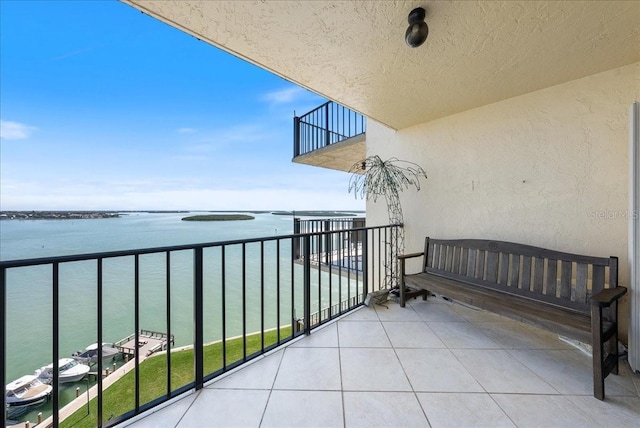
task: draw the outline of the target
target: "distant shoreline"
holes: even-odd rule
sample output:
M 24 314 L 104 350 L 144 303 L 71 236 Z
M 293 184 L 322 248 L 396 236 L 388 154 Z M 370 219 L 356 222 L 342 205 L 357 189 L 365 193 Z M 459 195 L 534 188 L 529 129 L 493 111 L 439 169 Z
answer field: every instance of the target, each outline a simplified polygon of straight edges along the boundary
M 127 215 L 137 213 L 162 214 L 184 214 L 202 212 L 202 216 L 241 216 L 245 214 L 207 214 L 210 213 L 236 213 L 259 214 L 269 214 L 281 216 L 333 217 L 355 217 L 364 212 L 356 211 L 323 211 L 307 210 L 285 211 L 255 210 L 157 210 L 129 210 L 107 211 L 89 211 L 85 210 L 53 211 L 54 210 L 40 211 L 33 210 L 31 211 L 0 211 L 0 220 L 67 220 L 90 219 L 120 218 Z M 240 218 L 236 219 L 228 218 L 222 220 L 244 220 L 255 219 L 249 215 L 247 215 L 252 218 Z M 211 219 L 210 221 L 214 221 L 217 219 Z
M 65 220 L 92 219 L 119 218 L 122 216 L 117 212 L 110 211 L 0 211 L 0 220 Z

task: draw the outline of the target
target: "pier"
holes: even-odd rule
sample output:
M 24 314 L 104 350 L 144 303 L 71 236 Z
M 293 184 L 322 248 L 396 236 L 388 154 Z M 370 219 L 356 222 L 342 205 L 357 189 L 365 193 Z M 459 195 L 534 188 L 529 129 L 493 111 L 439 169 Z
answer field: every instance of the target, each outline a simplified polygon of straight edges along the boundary
M 149 356 L 154 353 L 159 351 L 166 350 L 169 343 L 174 344 L 174 337 L 172 334 L 170 340 L 166 333 L 158 332 L 147 330 L 140 330 L 138 334 L 138 342 L 136 347 L 136 335 L 132 334 L 115 343 L 116 348 L 123 354 L 125 360 L 134 356 L 137 348 L 140 356 Z

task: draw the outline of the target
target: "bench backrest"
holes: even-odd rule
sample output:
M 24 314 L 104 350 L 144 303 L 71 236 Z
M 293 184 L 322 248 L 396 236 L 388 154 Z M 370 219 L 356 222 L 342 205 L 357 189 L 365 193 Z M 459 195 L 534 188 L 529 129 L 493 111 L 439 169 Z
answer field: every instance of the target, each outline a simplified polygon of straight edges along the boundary
M 469 239 L 445 240 L 425 238 L 424 272 L 484 287 L 495 289 L 572 309 L 586 314 L 590 313 L 589 297 L 604 288 L 616 287 L 618 283 L 618 257 L 603 258 L 565 253 L 537 247 L 514 243 L 498 241 Z

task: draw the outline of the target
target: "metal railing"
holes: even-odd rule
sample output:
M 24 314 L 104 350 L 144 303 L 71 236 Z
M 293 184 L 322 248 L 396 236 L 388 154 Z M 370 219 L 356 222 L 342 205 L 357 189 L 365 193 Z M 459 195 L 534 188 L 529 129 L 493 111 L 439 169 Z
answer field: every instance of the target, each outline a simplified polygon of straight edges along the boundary
M 299 117 L 294 116 L 294 157 L 302 155 L 359 135 L 364 134 L 366 130 L 366 121 L 364 116 L 339 104 L 330 101 Z
M 319 238 L 318 233 L 323 232 L 333 232 L 343 230 L 362 228 L 366 226 L 366 218 L 362 217 L 338 218 L 312 219 L 302 219 L 295 217 L 293 225 L 294 234 L 315 234 L 312 239 L 312 249 L 311 257 L 312 261 L 328 264 L 331 252 L 341 248 L 351 247 L 361 245 L 358 234 L 354 233 L 347 235 L 333 235 L 325 234 L 320 242 L 316 242 Z M 301 239 L 294 241 L 294 257 L 297 259 L 302 259 L 302 250 Z M 345 238 L 349 242 L 339 243 L 334 241 L 339 238 Z M 332 258 L 335 263 L 339 260 L 336 256 Z
M 151 358 L 164 358 L 163 369 L 153 376 L 164 376 L 162 392 L 151 399 L 141 397 L 141 385 L 148 381 L 141 372 L 145 357 L 137 349 L 132 361 L 133 381 L 133 397 L 117 397 L 129 403 L 125 411 L 116 411 L 106 405 L 102 374 L 107 365 L 98 352 L 95 408 L 90 406 L 88 383 L 85 415 L 98 427 L 113 426 L 192 389 L 201 390 L 204 384 L 223 373 L 297 337 L 363 304 L 367 293 L 380 288 L 386 274 L 384 268 L 391 258 L 389 240 L 397 226 L 380 226 L 316 232 L 264 238 L 69 256 L 0 262 L 0 307 L 2 311 L 2 326 L 0 330 L 0 384 L 7 384 L 9 373 L 8 358 L 30 347 L 41 347 L 50 342 L 50 357 L 53 362 L 53 390 L 48 410 L 53 428 L 60 426 L 62 399 L 58 360 L 75 349 L 64 349 L 62 343 L 68 343 L 67 299 L 74 282 L 81 281 L 80 289 L 87 289 L 93 301 L 84 303 L 93 316 L 73 328 L 88 329 L 96 343 L 105 343 L 114 320 L 109 302 L 117 297 L 123 317 L 127 318 L 137 344 L 149 313 L 160 312 L 158 324 L 172 338 L 180 326 L 176 318 L 184 319 L 183 310 L 193 315 L 187 318 L 186 327 L 193 335 L 180 347 Z M 23 350 L 17 350 L 13 339 L 9 340 L 6 332 L 24 320 L 12 316 L 24 295 L 23 285 L 27 280 L 41 282 L 50 295 L 50 308 L 37 308 L 51 313 L 49 333 L 45 332 L 46 337 L 29 336 L 20 338 Z M 321 253 L 323 243 L 330 241 L 335 246 L 324 269 L 312 261 L 311 253 Z M 193 353 L 187 381 L 181 383 L 174 379 L 180 369 L 185 350 Z M 0 426 L 7 424 L 6 396 L 3 394 Z M 145 300 L 150 288 L 161 298 L 152 305 Z M 187 294 L 188 308 L 177 309 L 175 300 Z M 129 296 L 128 300 L 112 294 L 118 285 Z M 343 263 L 338 261 L 343 256 L 357 263 Z M 295 253 L 298 242 L 300 246 L 299 258 Z M 352 274 L 356 269 L 361 273 L 358 278 Z

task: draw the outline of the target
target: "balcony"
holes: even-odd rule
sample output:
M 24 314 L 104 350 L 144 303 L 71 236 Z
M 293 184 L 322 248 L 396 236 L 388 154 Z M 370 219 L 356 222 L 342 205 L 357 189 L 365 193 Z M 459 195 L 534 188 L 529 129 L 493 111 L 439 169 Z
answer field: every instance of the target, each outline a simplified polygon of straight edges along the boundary
M 365 134 L 366 130 L 366 121 L 364 116 L 336 103 L 330 101 L 299 117 L 294 117 L 294 149 L 293 162 L 348 172 L 354 164 L 366 158 Z
M 368 291 L 378 289 L 390 249 L 384 242 L 398 226 L 360 227 L 349 218 L 338 229 L 334 220 L 323 220 L 324 224 L 335 224 L 328 229 L 312 231 L 304 225 L 305 233 L 265 238 L 27 260 L 0 261 L 0 304 L 3 326 L 0 330 L 0 383 L 6 384 L 29 372 L 18 371 L 23 353 L 34 347 L 47 350 L 53 365 L 52 392 L 46 403 L 24 409 L 6 407 L 7 397 L 3 400 L 0 425 L 40 421 L 43 426 L 114 426 L 191 391 L 199 391 L 208 382 L 301 337 L 362 305 Z M 96 379 L 64 385 L 58 371 L 60 359 L 70 355 L 69 338 L 79 326 L 83 332 L 89 331 L 96 343 L 114 342 L 122 336 L 127 343 L 123 356 L 112 364 L 101 359 L 90 369 Z M 50 314 L 50 326 L 35 329 L 36 333 L 19 337 L 6 333 L 27 322 L 31 309 Z M 20 287 L 26 280 L 50 296 L 50 304 L 32 309 Z M 170 338 L 152 348 L 149 330 L 154 330 L 153 338 Z
M 413 300 L 404 309 L 394 302 L 388 306 L 362 307 L 267 354 L 254 362 L 210 383 L 198 394 L 191 394 L 131 424 L 133 428 L 210 426 L 277 427 L 295 426 L 356 427 L 559 427 L 636 426 L 640 416 L 640 383 L 623 360 L 619 376 L 606 377 L 607 399 L 601 402 L 592 396 L 591 359 L 586 353 L 545 330 L 441 299 L 430 298 L 427 302 Z

